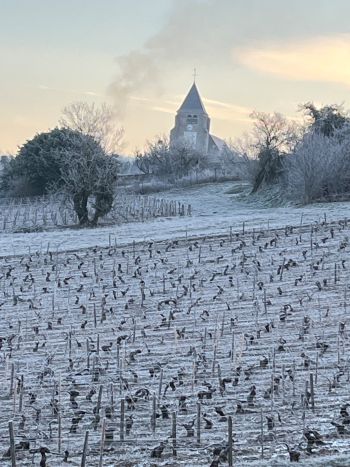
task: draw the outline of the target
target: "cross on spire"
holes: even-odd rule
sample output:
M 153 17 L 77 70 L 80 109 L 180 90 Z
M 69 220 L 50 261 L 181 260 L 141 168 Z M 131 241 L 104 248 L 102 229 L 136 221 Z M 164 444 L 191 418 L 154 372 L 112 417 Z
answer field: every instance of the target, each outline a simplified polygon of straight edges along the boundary
M 194 68 L 193 79 L 194 77 L 194 83 L 196 83 L 196 77 L 198 76 L 196 68 Z

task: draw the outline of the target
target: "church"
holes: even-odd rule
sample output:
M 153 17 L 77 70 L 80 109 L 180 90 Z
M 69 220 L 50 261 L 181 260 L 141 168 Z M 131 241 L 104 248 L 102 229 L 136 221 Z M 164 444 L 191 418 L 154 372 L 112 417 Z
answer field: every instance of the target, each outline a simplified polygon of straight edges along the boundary
M 204 155 L 208 156 L 212 163 L 217 163 L 225 146 L 225 142 L 221 139 L 211 134 L 210 133 L 210 119 L 206 111 L 200 95 L 195 80 L 184 101 L 178 110 L 175 119 L 175 125 L 170 134 L 170 145 L 186 144 Z

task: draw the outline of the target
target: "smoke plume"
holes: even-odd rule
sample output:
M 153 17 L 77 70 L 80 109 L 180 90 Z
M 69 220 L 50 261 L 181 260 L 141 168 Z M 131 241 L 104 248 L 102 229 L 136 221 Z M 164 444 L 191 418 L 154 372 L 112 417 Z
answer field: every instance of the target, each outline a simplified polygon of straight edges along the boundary
M 231 64 L 233 70 L 235 66 L 233 52 L 235 48 L 249 45 L 255 47 L 265 44 L 311 37 L 322 32 L 327 36 L 348 28 L 347 20 L 350 15 L 350 4 L 341 0 L 307 0 L 294 0 L 287 5 L 279 0 L 173 0 L 172 8 L 164 26 L 139 49 L 116 59 L 117 73 L 108 90 L 114 101 L 116 108 L 120 114 L 124 112 L 131 96 L 145 89 L 150 89 L 158 95 L 162 87 L 162 82 L 171 74 L 176 76 L 178 70 L 186 68 L 190 71 L 196 66 L 205 74 L 220 73 L 221 64 Z M 313 21 L 314 13 L 317 9 L 317 20 Z

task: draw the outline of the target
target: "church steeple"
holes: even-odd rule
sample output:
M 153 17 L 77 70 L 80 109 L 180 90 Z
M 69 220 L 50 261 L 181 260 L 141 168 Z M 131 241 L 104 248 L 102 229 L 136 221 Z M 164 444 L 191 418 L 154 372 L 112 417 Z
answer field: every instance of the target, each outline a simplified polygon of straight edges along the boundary
M 188 93 L 179 109 L 175 118 L 175 125 L 170 134 L 170 144 L 174 146 L 184 144 L 193 148 L 202 154 L 207 154 L 208 152 L 210 124 L 210 119 L 206 111 L 200 96 L 196 83 L 194 81 Z
M 172 147 L 183 146 L 189 147 L 194 149 L 203 155 L 210 155 L 213 163 L 221 154 L 225 145 L 224 141 L 210 134 L 210 119 L 206 111 L 200 96 L 196 83 L 196 72 L 195 70 L 193 83 L 183 102 L 177 112 L 175 119 L 175 125 L 170 134 L 170 144 Z
M 190 90 L 181 106 L 178 111 L 199 111 L 204 113 L 207 114 L 199 93 L 196 83 L 194 82 Z

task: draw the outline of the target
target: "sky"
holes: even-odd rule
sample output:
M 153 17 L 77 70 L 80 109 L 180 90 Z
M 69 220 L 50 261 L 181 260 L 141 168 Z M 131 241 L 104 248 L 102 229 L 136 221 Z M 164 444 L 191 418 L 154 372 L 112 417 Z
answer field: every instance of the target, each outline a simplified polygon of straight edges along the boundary
M 251 127 L 250 113 L 254 110 L 269 112 L 277 111 L 295 119 L 301 118 L 298 108 L 301 103 L 312 101 L 317 104 L 338 103 L 350 108 L 350 2 L 345 0 L 53 0 L 0 0 L 0 152 L 16 153 L 18 147 L 37 133 L 51 129 L 57 125 L 64 107 L 75 101 L 107 103 L 113 106 L 118 122 L 125 130 L 125 153 L 132 154 L 136 149 L 143 150 L 147 141 L 169 133 L 174 123 L 175 114 L 193 82 L 193 68 L 197 70 L 196 82 L 212 122 L 212 133 L 225 139 L 236 139 Z

